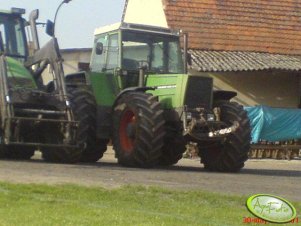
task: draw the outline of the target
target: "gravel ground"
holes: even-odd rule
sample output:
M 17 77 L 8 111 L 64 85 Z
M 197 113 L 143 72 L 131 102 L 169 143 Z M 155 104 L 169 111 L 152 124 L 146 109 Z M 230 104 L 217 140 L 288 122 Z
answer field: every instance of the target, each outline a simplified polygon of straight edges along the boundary
M 244 169 L 237 173 L 214 173 L 205 171 L 200 163 L 198 159 L 182 159 L 176 166 L 152 169 L 146 169 L 126 168 L 118 165 L 112 150 L 109 150 L 99 162 L 92 164 L 77 164 L 73 165 L 63 164 L 51 164 L 43 162 L 40 157 L 40 153 L 38 151 L 31 161 L 10 161 L 6 160 L 0 161 L 0 181 L 6 181 L 16 183 L 37 183 L 58 184 L 69 183 L 90 186 L 100 186 L 108 188 L 115 188 L 124 185 L 145 185 L 160 186 L 174 189 L 187 190 L 203 190 L 231 194 L 236 194 L 251 195 L 259 193 L 265 193 L 278 195 L 293 201 L 301 201 L 301 160 L 248 160 Z

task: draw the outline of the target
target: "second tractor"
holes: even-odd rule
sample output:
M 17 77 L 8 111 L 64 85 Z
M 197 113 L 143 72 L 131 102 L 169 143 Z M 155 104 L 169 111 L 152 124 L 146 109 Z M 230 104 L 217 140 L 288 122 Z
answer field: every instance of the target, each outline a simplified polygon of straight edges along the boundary
M 75 120 L 79 121 L 79 130 L 84 142 L 85 161 L 97 161 L 104 153 L 108 140 L 112 139 L 116 156 L 120 164 L 133 167 L 152 167 L 158 165 L 171 165 L 177 163 L 186 149 L 185 145 L 189 142 L 197 142 L 201 159 L 206 169 L 214 171 L 237 171 L 241 169 L 248 158 L 248 153 L 250 145 L 250 126 L 247 114 L 241 105 L 230 100 L 237 95 L 233 91 L 213 90 L 213 80 L 206 73 L 195 75 L 186 73 L 187 48 L 184 48 L 184 63 L 180 43 L 180 33 L 168 29 L 136 24 L 119 23 L 96 29 L 92 56 L 89 71 L 67 75 L 66 80 L 74 103 Z M 184 47 L 187 47 L 187 39 L 185 39 Z

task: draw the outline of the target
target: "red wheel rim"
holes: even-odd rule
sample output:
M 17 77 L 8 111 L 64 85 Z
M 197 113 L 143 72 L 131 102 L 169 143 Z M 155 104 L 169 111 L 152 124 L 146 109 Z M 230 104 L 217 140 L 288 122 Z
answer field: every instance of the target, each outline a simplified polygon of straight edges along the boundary
M 126 110 L 122 115 L 122 118 L 121 118 L 119 130 L 120 144 L 123 150 L 128 153 L 131 153 L 133 150 L 134 145 L 135 137 L 133 137 L 133 134 L 129 134 L 129 127 L 132 126 L 134 127 L 136 122 L 136 118 L 134 112 L 130 110 Z

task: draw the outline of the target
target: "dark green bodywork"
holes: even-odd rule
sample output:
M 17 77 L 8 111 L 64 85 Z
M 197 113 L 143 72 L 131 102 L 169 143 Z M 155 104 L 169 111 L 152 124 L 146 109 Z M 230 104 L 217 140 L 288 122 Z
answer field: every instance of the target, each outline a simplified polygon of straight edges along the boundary
M 29 88 L 33 89 L 37 88 L 36 84 L 30 72 L 24 67 L 23 63 L 11 57 L 6 57 L 7 67 L 7 72 L 10 85 L 14 88 L 22 87 L 23 88 Z
M 148 91 L 151 93 L 155 96 L 158 96 L 160 102 L 163 109 L 171 109 L 176 108 L 183 107 L 184 103 L 186 87 L 189 75 L 185 74 L 162 74 L 158 75 L 154 75 L 148 76 L 146 83 L 146 86 L 156 87 L 158 88 L 152 91 Z
M 146 91 L 156 96 L 158 96 L 162 106 L 165 109 L 171 109 L 175 108 L 182 107 L 184 102 L 185 94 L 186 87 L 189 75 L 185 74 L 155 74 L 157 75 L 148 74 L 146 81 L 146 86 L 151 87 L 158 87 L 154 90 Z M 115 76 L 113 74 L 107 73 L 90 72 L 89 76 L 92 88 L 98 105 L 104 106 L 108 107 L 113 105 L 119 93 L 123 90 L 120 85 L 118 80 L 119 75 Z
M 93 92 L 96 99 L 97 105 L 108 106 L 112 106 L 116 98 L 116 97 L 120 91 L 120 89 L 117 80 L 116 82 L 116 77 L 109 73 L 89 72 L 89 77 Z

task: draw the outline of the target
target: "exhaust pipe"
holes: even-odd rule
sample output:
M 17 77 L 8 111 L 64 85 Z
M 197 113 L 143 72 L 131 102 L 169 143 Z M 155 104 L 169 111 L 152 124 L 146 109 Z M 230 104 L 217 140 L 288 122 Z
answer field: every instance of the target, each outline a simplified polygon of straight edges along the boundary
M 40 46 L 39 42 L 37 29 L 36 24 L 36 20 L 38 19 L 39 15 L 39 10 L 37 9 L 35 10 L 34 10 L 30 13 L 29 20 L 31 32 L 33 40 L 34 48 L 35 52 L 36 51 L 40 49 Z
M 188 66 L 187 66 L 189 62 L 188 61 L 188 33 L 184 33 L 183 31 L 183 40 L 184 44 L 183 42 L 184 46 L 183 45 L 184 53 L 184 60 L 183 58 L 184 64 L 184 73 L 187 74 L 188 72 Z

